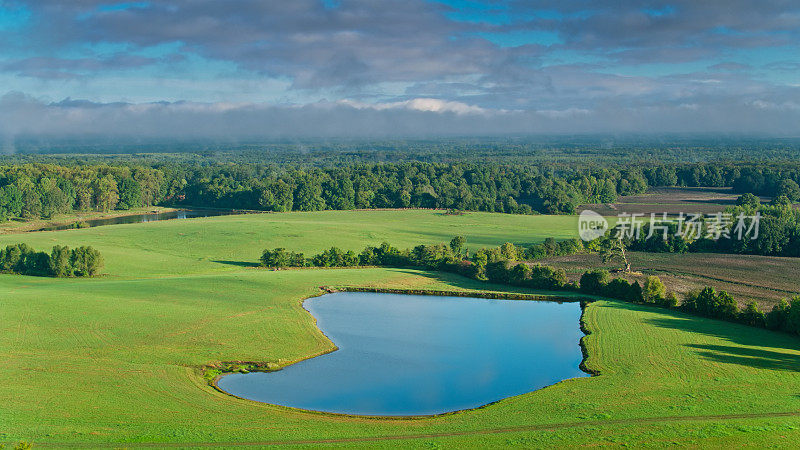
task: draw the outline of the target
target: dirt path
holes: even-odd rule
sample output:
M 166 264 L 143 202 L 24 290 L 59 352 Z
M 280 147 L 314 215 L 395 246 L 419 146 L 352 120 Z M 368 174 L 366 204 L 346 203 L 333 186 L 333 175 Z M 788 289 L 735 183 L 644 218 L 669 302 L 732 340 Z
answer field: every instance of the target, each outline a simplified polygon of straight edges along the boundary
M 222 442 L 150 443 L 35 443 L 36 447 L 109 448 L 152 448 L 211 447 L 266 446 L 335 444 L 360 443 L 401 440 L 498 434 L 531 431 L 547 431 L 588 426 L 598 426 L 703 421 L 790 417 L 800 417 L 800 411 L 787 412 L 745 414 L 711 415 L 645 418 L 574 422 L 498 428 L 479 430 L 471 430 L 435 433 L 429 433 L 343 438 L 291 440 L 274 441 Z

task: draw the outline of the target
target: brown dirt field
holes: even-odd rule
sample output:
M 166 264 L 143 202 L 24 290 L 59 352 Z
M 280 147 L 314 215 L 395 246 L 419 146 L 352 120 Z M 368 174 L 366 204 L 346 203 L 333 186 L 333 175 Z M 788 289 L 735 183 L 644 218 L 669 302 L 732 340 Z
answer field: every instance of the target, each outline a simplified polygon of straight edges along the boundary
M 710 286 L 718 290 L 724 290 L 732 294 L 742 306 L 754 299 L 763 308 L 768 310 L 780 299 L 800 295 L 800 258 L 793 258 L 705 253 L 681 254 L 630 252 L 629 257 L 634 271 L 640 271 L 642 275 L 631 275 L 626 278 L 642 281 L 649 275 L 658 275 L 669 289 L 683 295 L 690 290 Z M 619 265 L 602 263 L 600 256 L 595 254 L 581 254 L 544 259 L 539 262 L 566 269 L 571 280 L 577 280 L 584 271 L 590 268 L 615 268 Z
M 739 195 L 733 192 L 731 188 L 705 187 L 697 188 L 656 188 L 645 194 L 620 197 L 616 203 L 608 204 L 591 204 L 581 205 L 577 210 L 590 209 L 603 215 L 612 216 L 625 212 L 626 213 L 661 214 L 665 212 L 669 214 L 687 213 L 696 213 L 709 214 L 723 211 L 727 207 L 733 206 Z M 771 199 L 763 197 L 761 202 L 767 202 Z

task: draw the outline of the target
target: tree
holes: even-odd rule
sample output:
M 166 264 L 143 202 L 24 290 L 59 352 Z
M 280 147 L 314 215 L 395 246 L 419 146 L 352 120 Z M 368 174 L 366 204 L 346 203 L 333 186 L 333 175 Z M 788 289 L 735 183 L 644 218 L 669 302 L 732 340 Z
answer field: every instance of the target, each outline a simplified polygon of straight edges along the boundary
M 464 246 L 466 242 L 465 236 L 455 236 L 450 242 L 450 248 L 455 255 L 462 255 L 464 250 Z
M 501 257 L 507 260 L 514 261 L 518 260 L 518 253 L 516 247 L 512 243 L 506 242 L 500 248 L 500 253 Z
M 289 252 L 284 248 L 276 248 L 273 250 L 265 249 L 260 259 L 262 266 L 275 268 L 298 267 L 305 265 L 305 259 L 302 253 Z
M 580 279 L 580 290 L 586 293 L 600 295 L 609 281 L 610 275 L 608 271 L 604 270 L 593 270 L 584 273 Z
M 662 306 L 669 308 L 676 308 L 679 304 L 679 300 L 677 294 L 674 292 L 670 292 L 665 298 L 663 304 L 662 302 Z
M 790 305 L 786 299 L 781 299 L 778 303 L 774 305 L 771 311 L 766 315 L 766 323 L 768 328 L 774 330 L 785 330 L 790 308 Z
M 51 255 L 50 254 L 49 265 L 51 274 L 56 277 L 68 277 L 72 275 L 73 271 L 70 259 L 71 259 L 71 252 L 69 248 L 65 246 L 57 246 L 59 245 L 53 247 Z
M 785 196 L 792 202 L 800 200 L 800 185 L 795 181 L 791 179 L 783 179 L 780 184 L 777 191 L 777 196 Z
M 788 196 L 784 195 L 779 195 L 774 198 L 770 203 L 771 206 L 782 208 L 790 208 L 792 205 L 792 200 Z
M 740 318 L 743 323 L 751 326 L 762 327 L 766 327 L 766 317 L 764 313 L 759 309 L 758 304 L 754 301 L 750 301 L 747 305 L 744 310 L 740 314 Z
M 663 304 L 666 297 L 666 287 L 658 276 L 648 276 L 644 284 L 642 296 L 645 303 Z
M 70 264 L 73 269 L 75 275 L 81 277 L 90 277 L 98 274 L 103 265 L 103 259 L 99 252 L 90 246 L 82 246 L 72 250 L 70 258 Z
M 625 245 L 622 239 L 610 238 L 606 240 L 601 248 L 601 254 L 603 262 L 606 263 L 616 260 L 620 260 L 624 265 L 623 272 L 627 273 L 631 272 L 631 266 L 627 258 Z
M 142 188 L 140 183 L 132 178 L 128 177 L 123 179 L 119 186 L 119 196 L 118 209 L 127 210 L 142 206 Z
M 111 175 L 107 175 L 97 180 L 94 185 L 95 196 L 97 208 L 102 211 L 108 211 L 113 209 L 116 207 L 119 200 L 119 194 L 116 180 Z
M 789 332 L 795 334 L 800 334 L 800 296 L 795 296 L 789 303 L 789 308 L 788 312 L 784 326 L 784 329 Z
M 751 193 L 746 193 L 737 198 L 736 205 L 738 206 L 742 206 L 754 209 L 758 208 L 761 204 L 759 197 Z

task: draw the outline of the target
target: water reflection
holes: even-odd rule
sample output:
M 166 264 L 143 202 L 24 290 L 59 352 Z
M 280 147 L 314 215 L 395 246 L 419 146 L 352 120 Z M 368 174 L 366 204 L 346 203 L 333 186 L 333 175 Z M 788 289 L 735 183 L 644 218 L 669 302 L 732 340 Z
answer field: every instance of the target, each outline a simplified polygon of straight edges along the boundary
M 579 320 L 581 312 L 578 303 L 564 303 L 362 293 L 336 293 L 307 300 L 304 305 L 317 319 L 319 328 L 339 347 L 338 351 L 298 363 L 277 372 L 226 375 L 219 382 L 219 388 L 238 396 L 265 402 L 319 411 L 371 415 L 419 415 L 440 413 L 476 407 L 511 396 L 528 392 L 568 378 L 587 376 L 578 367 L 581 361 Z

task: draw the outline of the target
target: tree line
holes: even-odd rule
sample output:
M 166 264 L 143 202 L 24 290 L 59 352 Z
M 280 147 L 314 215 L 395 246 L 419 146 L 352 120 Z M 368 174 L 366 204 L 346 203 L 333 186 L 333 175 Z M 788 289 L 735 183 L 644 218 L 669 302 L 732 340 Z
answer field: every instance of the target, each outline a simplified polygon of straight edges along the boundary
M 136 162 L 112 159 L 113 164 L 85 164 L 77 162 L 57 164 L 30 163 L 0 165 L 0 220 L 18 218 L 47 218 L 72 211 L 101 210 L 123 210 L 154 205 L 168 205 L 273 211 L 301 211 L 394 208 L 434 208 L 523 214 L 542 213 L 554 214 L 573 213 L 581 203 L 613 203 L 620 196 L 644 193 L 650 187 L 672 186 L 707 186 L 732 187 L 737 191 L 777 197 L 783 196 L 791 202 L 800 200 L 800 164 L 738 163 L 648 164 L 634 163 L 605 167 L 575 163 L 558 165 L 545 163 L 510 165 L 490 162 L 470 163 L 399 162 L 395 163 L 352 164 L 332 167 L 237 163 L 204 163 L 200 161 L 141 160 Z
M 666 235 L 660 230 L 654 230 L 653 236 L 648 238 L 650 234 L 650 224 L 648 218 L 638 236 L 628 236 L 623 239 L 624 244 L 631 250 L 639 251 L 672 253 L 705 252 L 748 254 L 795 257 L 800 257 L 800 212 L 786 196 L 778 196 L 768 204 L 762 204 L 757 196 L 748 193 L 739 197 L 736 206 L 727 208 L 724 212 L 733 220 L 726 227 L 727 233 L 731 236 L 714 239 L 705 235 L 697 236 L 685 236 L 678 232 L 677 222 L 658 223 L 657 226 L 666 226 Z M 753 233 L 743 235 L 741 239 L 735 234 L 736 219 L 740 214 L 749 217 L 760 215 L 757 238 Z M 616 233 L 612 228 L 610 234 Z M 613 238 L 609 235 L 606 239 Z
M 54 246 L 49 254 L 42 251 L 37 251 L 24 243 L 9 245 L 4 249 L 0 249 L 0 273 L 4 273 L 37 276 L 62 277 L 90 277 L 98 275 L 104 263 L 101 253 L 90 246 L 82 246 L 74 249 L 64 246 Z
M 456 236 L 447 244 L 419 245 L 409 249 L 400 249 L 385 242 L 378 246 L 368 246 L 358 253 L 333 247 L 310 257 L 283 248 L 265 249 L 260 260 L 262 266 L 275 269 L 294 267 L 357 267 L 362 266 L 411 267 L 450 272 L 478 280 L 536 289 L 563 290 L 601 296 L 629 302 L 680 310 L 687 313 L 800 335 L 800 295 L 790 301 L 782 300 L 768 313 L 761 312 L 756 302 L 751 302 L 741 311 L 735 299 L 725 291 L 718 292 L 710 287 L 688 293 L 681 302 L 675 292 L 669 292 L 658 276 L 648 276 L 643 284 L 620 277 L 613 277 L 607 270 L 590 270 L 583 273 L 578 282 L 570 281 L 564 269 L 528 262 L 532 255 L 538 255 L 540 250 L 529 250 L 540 247 L 521 248 L 509 242 L 495 248 L 483 248 L 471 253 L 467 250 L 465 237 Z M 579 243 L 566 240 L 569 248 Z

